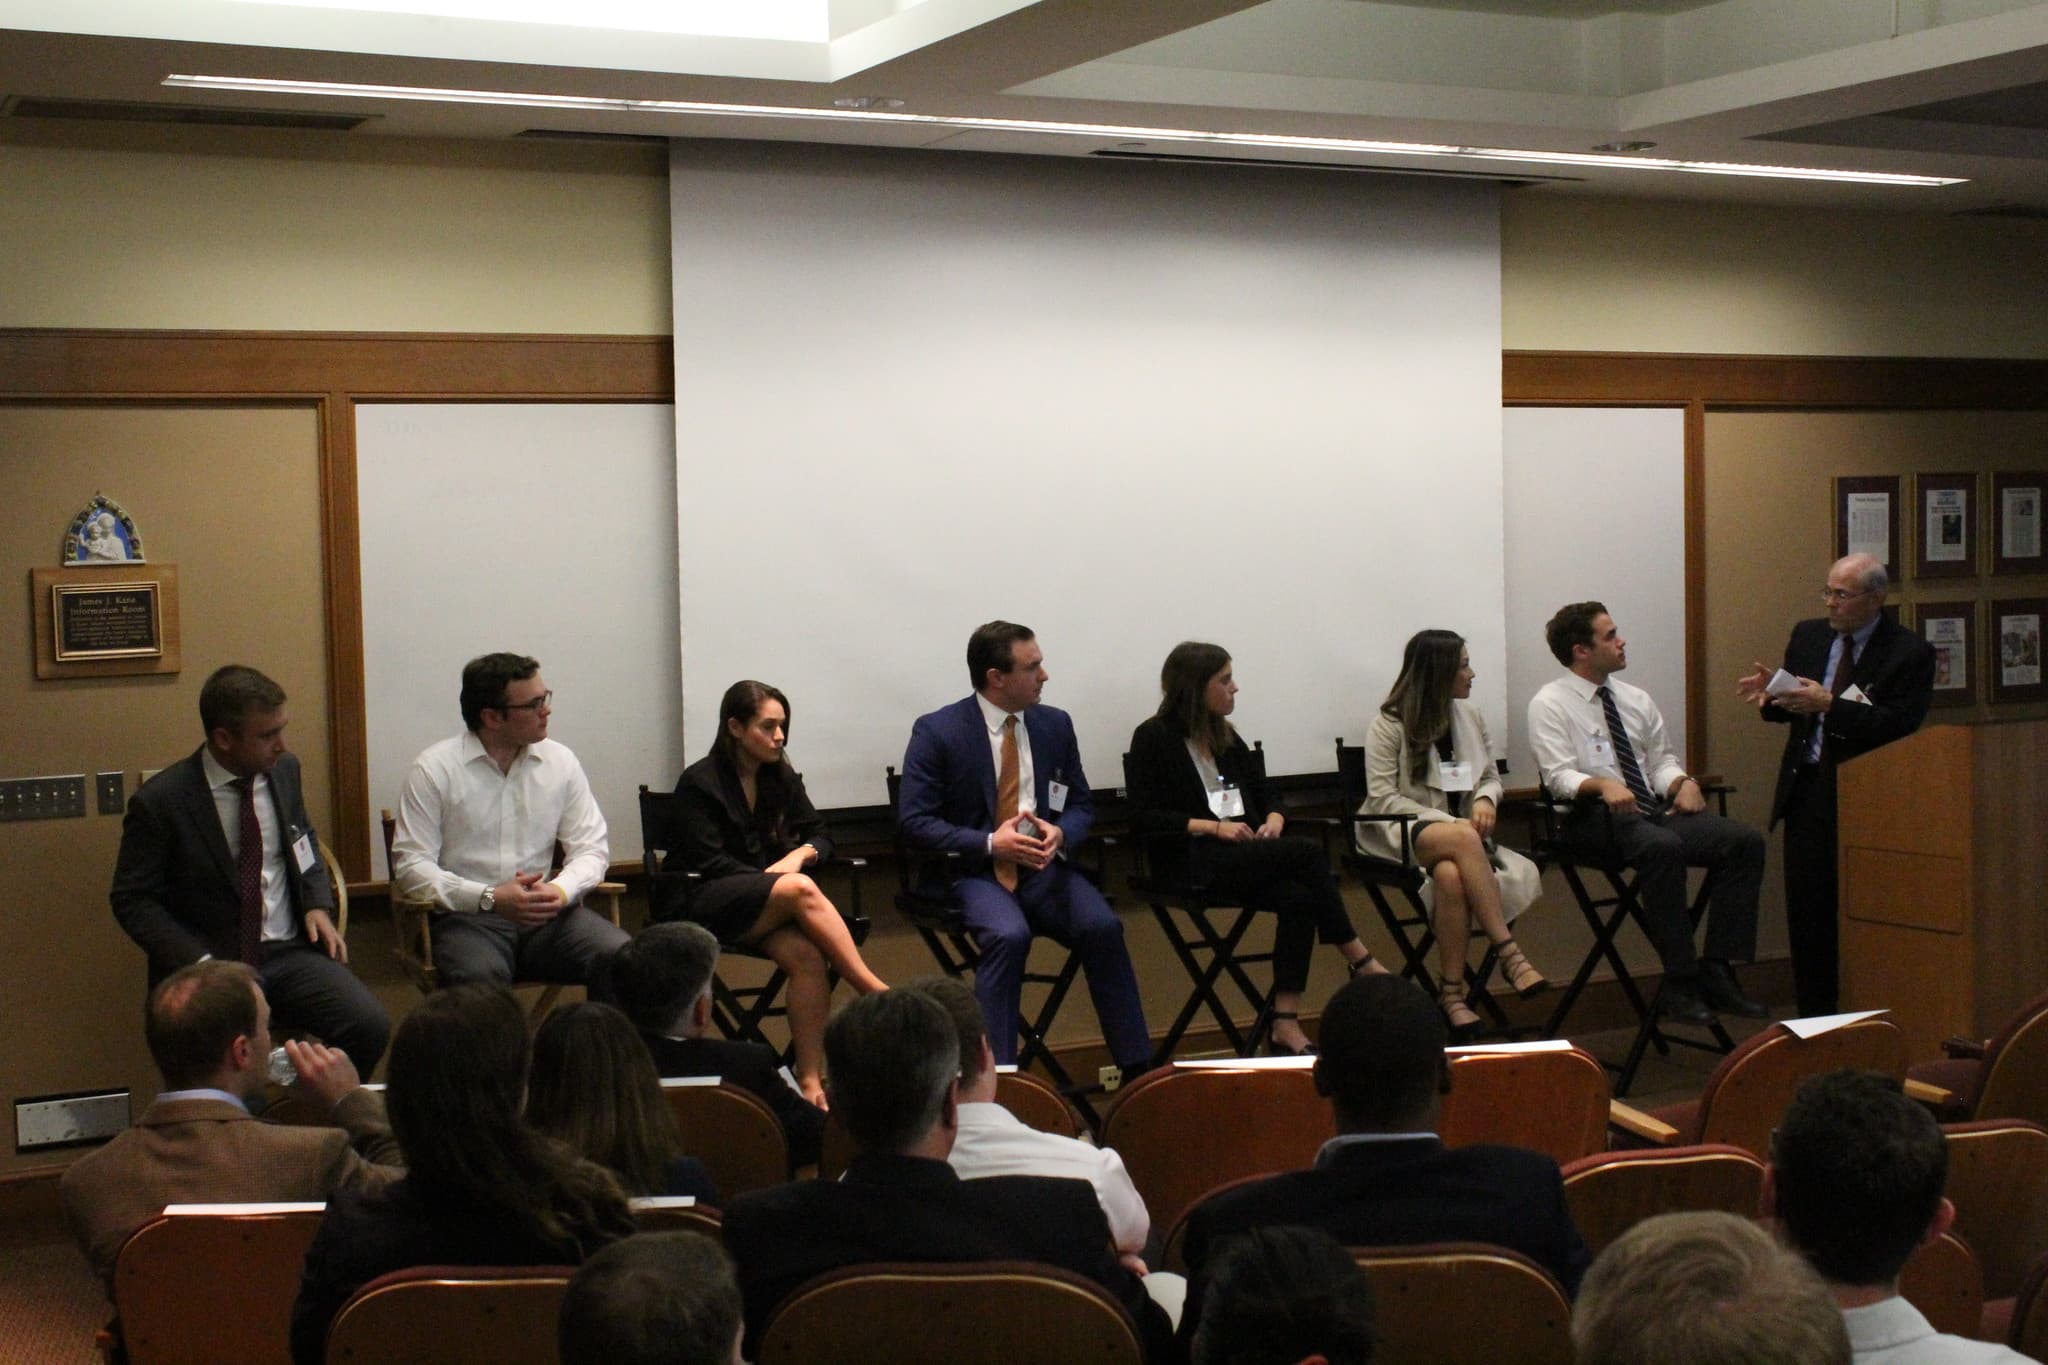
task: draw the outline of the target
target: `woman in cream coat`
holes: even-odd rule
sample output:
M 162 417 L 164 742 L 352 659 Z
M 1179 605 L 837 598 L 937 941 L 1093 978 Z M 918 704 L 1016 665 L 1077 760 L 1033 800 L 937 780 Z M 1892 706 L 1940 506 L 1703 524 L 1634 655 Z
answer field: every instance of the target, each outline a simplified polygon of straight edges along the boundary
M 1527 998 L 1549 985 L 1518 947 L 1507 924 L 1540 892 L 1540 873 L 1528 859 L 1512 850 L 1491 847 L 1502 790 L 1481 712 L 1468 701 L 1474 675 L 1462 637 L 1446 630 L 1423 630 L 1408 641 L 1400 674 L 1370 728 L 1366 742 L 1367 796 L 1360 813 L 1414 815 L 1409 859 L 1427 871 L 1424 894 L 1432 912 L 1439 962 L 1439 1003 L 1455 1038 L 1470 1038 L 1481 1029 L 1481 1018 L 1468 1006 L 1465 974 L 1470 926 L 1477 926 L 1499 950 L 1500 967 L 1516 993 Z M 1393 861 L 1403 858 L 1399 824 L 1373 821 L 1356 826 L 1359 852 Z

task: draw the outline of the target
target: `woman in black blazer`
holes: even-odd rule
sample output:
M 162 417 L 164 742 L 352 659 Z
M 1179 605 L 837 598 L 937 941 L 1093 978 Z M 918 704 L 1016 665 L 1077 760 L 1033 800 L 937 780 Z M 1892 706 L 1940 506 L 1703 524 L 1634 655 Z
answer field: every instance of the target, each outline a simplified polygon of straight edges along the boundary
M 681 911 L 725 940 L 755 945 L 788 973 L 788 1008 L 798 1085 L 808 1099 L 822 1107 L 823 1034 L 830 1006 L 829 966 L 861 994 L 888 989 L 864 962 L 840 912 L 804 869 L 818 863 L 832 848 L 823 822 L 784 752 L 790 711 L 784 693 L 758 681 L 742 680 L 728 688 L 721 703 L 718 736 L 710 753 L 682 773 L 675 790 L 680 804 L 675 848 L 663 859 L 663 872 L 690 871 L 705 877 Z
M 1132 737 L 1127 774 L 1132 824 L 1151 852 L 1153 865 L 1161 875 L 1191 877 L 1250 909 L 1275 913 L 1273 1049 L 1296 1055 L 1314 1050 L 1299 1024 L 1299 1009 L 1315 937 L 1339 947 L 1353 974 L 1383 970 L 1355 934 L 1319 844 L 1283 836 L 1285 818 L 1270 798 L 1262 771 L 1228 719 L 1237 693 L 1228 652 L 1213 644 L 1186 641 L 1170 651 L 1161 673 L 1162 700 L 1157 714 L 1138 726 Z

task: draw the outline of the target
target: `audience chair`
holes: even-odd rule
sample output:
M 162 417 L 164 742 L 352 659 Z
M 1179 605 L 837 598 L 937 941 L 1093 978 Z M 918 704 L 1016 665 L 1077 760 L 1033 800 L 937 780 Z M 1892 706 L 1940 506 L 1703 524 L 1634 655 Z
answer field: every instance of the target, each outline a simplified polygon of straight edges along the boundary
M 2048 1257 L 2043 1257 L 2030 1269 L 2017 1294 L 2006 1342 L 2016 1351 L 2034 1361 L 2048 1360 L 2048 1291 Z
M 393 954 L 407 977 L 423 995 L 432 992 L 439 983 L 433 959 L 430 916 L 440 908 L 434 902 L 401 895 L 397 887 L 392 852 L 396 822 L 390 808 L 379 810 L 387 870 L 388 898 L 393 920 L 394 938 Z M 626 889 L 622 882 L 602 881 L 594 887 L 584 903 L 590 904 L 593 898 L 604 897 L 603 911 L 615 927 L 621 926 L 620 903 Z M 529 1013 L 529 1027 L 535 1030 L 557 1003 L 562 987 L 560 983 L 513 981 L 514 986 L 540 985 L 543 990 Z M 557 843 L 552 871 L 559 870 L 563 856 L 563 849 Z
M 1663 1149 L 1604 1152 L 1584 1156 L 1561 1165 L 1565 1196 L 1573 1221 L 1590 1250 L 1595 1255 L 1641 1220 L 1667 1212 L 1722 1211 L 1753 1219 L 1759 1215 L 1764 1166 L 1756 1155 L 1732 1144 L 1712 1143 Z
M 1937 1115 L 1945 1121 L 1958 1122 L 1981 1118 L 2018 1118 L 2048 1124 L 2048 992 L 2023 1004 L 1988 1041 L 1955 1038 L 1944 1041 L 1945 1060 L 1912 1065 L 1907 1072 L 1908 1078 L 1950 1091 L 1951 1098 L 1937 1107 Z
M 1026 1125 L 1037 1130 L 1071 1138 L 1080 1138 L 1090 1131 L 1081 1115 L 1057 1088 L 1038 1076 L 1019 1069 L 998 1072 L 996 1101 Z
M 2048 1128 L 2028 1121 L 1990 1119 L 1943 1126 L 1949 1158 L 1946 1194 L 1956 1208 L 1954 1231 L 1975 1253 L 1983 1271 L 1985 1304 L 1980 1335 L 1990 1340 L 2002 1340 L 2015 1310 L 2014 1298 L 2035 1262 L 2048 1252 Z
M 878 1263 L 838 1269 L 797 1288 L 770 1316 L 756 1348 L 755 1365 L 813 1365 L 821 1361 L 865 1359 L 900 1365 L 1012 1365 L 1026 1361 L 1058 1362 L 1062 1365 L 1142 1365 L 1141 1339 L 1128 1313 L 1104 1288 L 1081 1276 L 1046 1264 L 998 1261 L 959 1263 Z
M 1148 1072 L 1116 1094 L 1104 1115 L 1101 1144 L 1118 1152 L 1156 1227 L 1172 1228 L 1184 1211 L 1214 1189 L 1239 1177 L 1309 1168 L 1322 1144 L 1336 1134 L 1329 1104 L 1316 1094 L 1312 1076 L 1306 1067 L 1235 1070 L 1173 1066 Z
M 1540 866 L 1557 866 L 1567 882 L 1594 939 L 1543 1030 L 1545 1037 L 1558 1037 L 1574 1004 L 1603 958 L 1609 964 L 1617 985 L 1640 1023 L 1624 1061 L 1616 1067 L 1615 1095 L 1626 1097 L 1646 1050 L 1653 1046 L 1664 1057 L 1674 1044 L 1727 1055 L 1735 1044 L 1719 1020 L 1706 1027 L 1707 1041 L 1681 1033 L 1670 1033 L 1645 999 L 1614 943 L 1622 924 L 1632 921 L 1648 936 L 1637 888 L 1638 875 L 1611 845 L 1611 813 L 1602 812 L 1610 827 L 1607 845 L 1589 849 L 1566 839 L 1562 834 L 1571 803 L 1561 803 L 1545 788 L 1539 788 L 1531 853 Z M 1695 931 L 1709 904 L 1716 877 L 1709 870 L 1689 907 L 1690 923 Z M 1717 802 L 1719 813 L 1725 816 L 1730 786 L 1713 782 L 1702 791 Z M 1586 873 L 1600 873 L 1611 894 L 1595 897 L 1587 882 Z
M 1432 919 L 1422 896 L 1427 874 L 1413 862 L 1411 845 L 1416 817 L 1406 814 L 1365 814 L 1360 809 L 1368 794 L 1364 747 L 1348 745 L 1339 736 L 1335 743 L 1343 843 L 1339 864 L 1364 887 L 1403 960 L 1401 974 L 1416 982 L 1434 998 L 1438 992 L 1438 977 L 1429 959 L 1437 941 Z M 1488 988 L 1497 964 L 1498 948 L 1488 941 L 1478 965 L 1466 965 L 1467 1003 L 1490 1020 L 1496 1032 L 1510 1032 L 1508 1016 Z M 1394 860 L 1362 854 L 1357 847 L 1357 828 L 1364 823 L 1398 824 L 1402 859 Z M 1484 932 L 1474 927 L 1469 935 L 1484 940 Z M 1390 899 L 1390 892 L 1402 899 L 1399 908 Z
M 388 1273 L 365 1284 L 343 1306 L 328 1332 L 326 1356 L 327 1365 L 443 1365 L 451 1359 L 487 1361 L 494 1365 L 557 1365 L 557 1320 L 573 1267 L 479 1267 L 421 1266 Z
M 685 1197 L 634 1197 L 629 1204 L 639 1230 L 643 1232 L 691 1231 L 699 1233 L 715 1241 L 722 1241 L 722 1215 L 718 1209 Z
M 1561 1164 L 1605 1149 L 1612 1108 L 1609 1079 L 1605 1067 L 1589 1053 L 1576 1049 L 1533 1052 L 1454 1051 L 1450 1059 L 1452 1086 L 1443 1103 L 1438 1133 L 1449 1147 L 1493 1142 L 1540 1151 Z
M 1916 1249 L 1903 1270 L 1899 1283 L 1900 1295 L 1920 1311 L 1938 1332 L 1965 1337 L 1976 1337 L 1982 1328 L 1985 1299 L 1983 1274 L 1980 1263 L 1968 1244 L 1949 1231 L 1939 1238 Z
M 1650 1117 L 1669 1127 L 1670 1136 L 1630 1128 L 1636 1137 L 1673 1145 L 1728 1143 L 1768 1161 L 1770 1137 L 1801 1084 L 1810 1077 L 1840 1068 L 1877 1071 L 1896 1078 L 1904 1076 L 1907 1050 L 1902 1032 L 1890 1020 L 1880 1017 L 1862 1020 L 1804 1040 L 1780 1024 L 1767 1025 L 1723 1058 L 1708 1077 L 1697 1099 L 1653 1109 Z
M 948 888 L 958 874 L 959 856 L 911 849 L 903 839 L 897 817 L 900 800 L 901 774 L 892 766 L 885 769 L 894 857 L 900 885 L 893 901 L 899 914 L 915 928 L 943 973 L 958 979 L 973 973 L 982 955 L 967 927 L 961 907 Z M 1026 986 L 1045 986 L 1048 991 L 1035 1015 L 1020 1009 L 1018 1063 L 1021 1069 L 1039 1063 L 1062 1092 L 1073 1097 L 1093 1087 L 1078 1086 L 1051 1049 L 1046 1039 L 1060 1008 L 1079 975 L 1080 962 L 1072 951 L 1054 944 L 1063 955 L 1061 968 L 1051 973 L 1026 968 L 1022 979 Z
M 663 1079 L 662 1086 L 683 1138 L 684 1150 L 705 1165 L 722 1200 L 750 1191 L 784 1183 L 791 1177 L 791 1160 L 787 1136 L 775 1112 L 758 1096 L 729 1082 L 707 1083 L 705 1077 L 688 1080 Z
M 324 1216 L 324 1204 L 253 1206 L 267 1211 L 163 1214 L 129 1236 L 116 1257 L 113 1292 L 114 1306 L 129 1365 L 215 1365 L 228 1360 L 240 1365 L 290 1365 L 289 1328 L 306 1252 Z
M 759 946 L 736 939 L 720 937 L 721 964 L 712 977 L 713 1020 L 726 1038 L 770 1044 L 761 1027 L 766 1020 L 788 1018 L 783 996 L 788 976 Z M 655 791 L 642 784 L 638 789 L 643 855 L 651 919 L 690 918 L 690 903 L 704 878 L 698 873 L 662 870 L 663 857 L 676 845 L 681 800 L 672 792 Z M 867 866 L 866 859 L 833 857 L 820 863 L 817 870 L 841 867 L 849 872 L 851 914 L 843 916 L 856 944 L 865 944 L 872 923 L 862 912 L 862 873 Z M 758 986 L 732 986 L 724 977 L 723 958 L 737 956 L 771 964 L 766 980 Z M 793 1042 L 780 1050 L 785 1064 L 793 1060 Z
M 1351 1249 L 1373 1290 L 1378 1341 L 1374 1359 L 1406 1365 L 1494 1365 L 1507 1360 L 1519 1365 L 1571 1365 L 1570 1304 L 1558 1282 L 1532 1260 L 1508 1249 L 1476 1243 L 1439 1243 L 1405 1247 Z
M 1170 869 L 1176 860 L 1184 869 L 1192 859 L 1193 836 L 1180 832 L 1137 837 L 1129 888 L 1148 905 L 1193 988 L 1154 1051 L 1154 1065 L 1163 1065 L 1170 1060 L 1197 1013 L 1205 1007 L 1232 1050 L 1240 1057 L 1252 1055 L 1265 1040 L 1273 1024 L 1273 992 L 1256 986 L 1245 967 L 1274 961 L 1273 951 L 1245 951 L 1242 944 L 1256 912 L 1212 892 L 1206 884 Z M 1249 1033 L 1239 1027 L 1216 987 L 1226 974 L 1254 1015 Z M 1263 745 L 1254 745 L 1250 760 L 1258 774 L 1264 775 Z M 1209 915 L 1235 910 L 1223 932 Z M 1129 788 L 1129 754 L 1123 756 L 1125 784 Z

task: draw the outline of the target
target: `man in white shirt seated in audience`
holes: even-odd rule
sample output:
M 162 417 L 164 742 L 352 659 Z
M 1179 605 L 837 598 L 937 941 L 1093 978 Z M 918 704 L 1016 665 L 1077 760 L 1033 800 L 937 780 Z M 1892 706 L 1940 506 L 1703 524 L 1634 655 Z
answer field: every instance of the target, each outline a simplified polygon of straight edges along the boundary
M 1904 1096 L 1899 1081 L 1879 1073 L 1843 1069 L 1804 1082 L 1774 1135 L 1764 1190 L 1764 1211 L 1777 1219 L 1782 1235 L 1827 1280 L 1847 1326 L 1856 1365 L 2022 1365 L 2027 1359 L 2003 1345 L 1937 1333 L 1921 1313 L 1899 1293 L 1899 1275 L 1916 1249 L 1949 1230 L 1956 1213 L 1944 1194 L 1948 1153 L 1940 1127 L 1922 1106 Z
M 129 1236 L 172 1203 L 325 1201 L 339 1187 L 394 1179 L 403 1158 L 388 1126 L 381 1095 L 364 1090 L 346 1053 L 317 1043 L 292 1041 L 283 1044 L 298 1076 L 292 1093 L 331 1112 L 337 1127 L 272 1124 L 254 1119 L 247 1105 L 264 1094 L 270 1052 L 269 1008 L 252 968 L 240 962 L 208 959 L 173 972 L 150 995 L 146 1015 L 146 1039 L 165 1086 L 134 1126 L 71 1165 L 59 1184 L 70 1230 L 94 1268 L 110 1287 L 117 1253 Z
M 435 967 L 442 983 L 535 981 L 587 985 L 593 998 L 608 999 L 609 958 L 628 936 L 582 903 L 584 897 L 608 872 L 607 828 L 580 763 L 569 749 L 547 737 L 552 697 L 533 658 L 498 652 L 471 660 L 463 670 L 459 704 L 467 732 L 430 746 L 415 759 L 401 793 L 392 853 L 394 883 L 401 894 L 440 906 L 430 921 Z M 558 841 L 565 852 L 560 870 L 549 873 Z
M 1131 1268 L 1141 1274 L 1146 1271 L 1141 1258 L 1150 1228 L 1148 1212 L 1117 1153 L 1074 1138 L 1034 1130 L 996 1102 L 998 1075 L 979 1005 L 971 988 L 948 976 L 914 981 L 908 988 L 935 999 L 952 1019 L 959 1034 L 961 1060 L 958 1129 L 947 1161 L 963 1180 L 1000 1175 L 1051 1176 L 1089 1180 L 1108 1221 L 1116 1249 Z
M 1767 1017 L 1767 1007 L 1744 994 L 1730 964 L 1755 958 L 1758 896 L 1767 853 L 1764 836 L 1752 827 L 1708 811 L 1701 785 L 1684 767 L 1668 742 L 1660 710 L 1648 693 L 1613 676 L 1627 668 L 1626 643 L 1603 603 L 1586 600 L 1561 607 L 1546 625 L 1546 643 L 1566 672 L 1537 691 L 1527 707 L 1529 740 L 1543 784 L 1554 800 L 1572 805 L 1561 835 L 1566 842 L 1597 854 L 1612 848 L 1637 875 L 1636 887 L 1647 933 L 1661 961 L 1665 979 L 1653 1008 L 1664 1017 L 1685 1024 L 1711 1025 L 1716 1011 L 1754 1018 Z M 1688 867 L 1710 868 L 1716 878 L 1702 951 L 1696 951 L 1685 894 Z

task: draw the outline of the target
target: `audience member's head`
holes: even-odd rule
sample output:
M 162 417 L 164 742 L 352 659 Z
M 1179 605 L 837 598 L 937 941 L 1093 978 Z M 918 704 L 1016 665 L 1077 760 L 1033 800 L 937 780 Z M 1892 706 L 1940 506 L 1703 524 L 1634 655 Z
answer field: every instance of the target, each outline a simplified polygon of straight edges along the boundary
M 1371 1288 L 1349 1252 L 1324 1230 L 1298 1226 L 1260 1228 L 1226 1239 L 1208 1272 L 1201 1314 L 1192 1343 L 1192 1365 L 1295 1365 L 1313 1360 L 1329 1365 L 1371 1365 L 1376 1339 Z
M 569 1283 L 559 1316 L 558 1343 L 561 1365 L 740 1365 L 742 1303 L 730 1258 L 715 1241 L 691 1231 L 638 1234 L 609 1246 L 586 1261 Z
M 509 990 L 493 984 L 465 984 L 434 991 L 398 1025 L 388 1058 L 387 1113 L 408 1167 L 407 1185 L 432 1207 L 453 1218 L 501 1217 L 563 1247 L 565 1256 L 578 1261 L 589 1248 L 633 1229 L 619 1183 L 604 1169 L 578 1157 L 525 1122 L 521 1114 L 530 1053 L 525 1015 Z
M 1557 610 L 1545 627 L 1545 637 L 1548 648 L 1561 665 L 1569 669 L 1574 663 L 1576 646 L 1594 647 L 1594 622 L 1600 616 L 1608 614 L 1606 606 L 1598 601 L 1583 601 L 1565 605 Z
M 559 1140 L 577 1154 L 612 1171 L 629 1195 L 652 1195 L 666 1192 L 670 1167 L 683 1153 L 682 1138 L 645 1044 L 624 1014 L 608 1004 L 584 1002 L 553 1010 L 535 1034 L 526 1111 L 529 1122 L 541 1132 Z
M 1442 1095 L 1450 1089 L 1446 1024 L 1435 1002 L 1415 984 L 1397 975 L 1376 973 L 1355 977 L 1336 992 L 1323 1013 L 1319 1033 L 1320 1054 L 1313 1069 L 1318 1092 L 1331 1101 L 1340 1132 L 1434 1131 Z
M 662 1037 L 696 1036 L 708 1022 L 710 988 L 719 955 L 717 938 L 701 925 L 684 921 L 670 921 L 649 926 L 619 948 L 612 960 L 612 989 L 619 1006 L 637 1029 Z
M 951 976 L 932 976 L 911 982 L 904 988 L 930 997 L 945 1010 L 953 1024 L 959 1049 L 961 1091 L 964 1099 L 968 1091 L 986 1088 L 992 1092 L 994 1084 L 994 1060 L 986 1036 L 985 1023 L 978 1000 L 969 985 Z
M 1928 1111 L 1905 1096 L 1898 1081 L 1882 1074 L 1843 1069 L 1809 1079 L 1800 1088 L 1773 1138 L 1766 1197 L 1787 1238 L 1831 1284 L 1863 1287 L 1893 1285 L 1916 1247 L 1952 1222 L 1953 1210 L 1943 1196 L 1947 1166 L 1945 1139 Z
M 1784 1247 L 1754 1221 L 1721 1211 L 1663 1214 L 1640 1222 L 1601 1252 L 1583 1281 L 1572 1318 L 1579 1365 L 1851 1365 L 1851 1351 L 1842 1316 L 1825 1284 L 1796 1253 Z
M 147 1046 L 168 1090 L 214 1087 L 245 1097 L 261 1092 L 270 1045 L 268 1029 L 269 1010 L 253 970 L 241 962 L 210 959 L 182 968 L 162 980 L 150 994 L 144 1015 Z
M 833 1114 L 843 1124 L 858 1151 L 873 1154 L 920 1154 L 943 1158 L 950 1149 L 960 1060 L 957 1028 L 944 1009 L 928 995 L 904 988 L 862 996 L 836 1013 L 826 1031 L 827 1092 Z
M 463 670 L 458 704 L 465 724 L 472 733 L 483 729 L 483 711 L 487 708 L 503 710 L 507 701 L 507 690 L 511 683 L 531 678 L 540 670 L 537 659 L 513 653 L 499 652 L 480 656 L 469 661 Z

